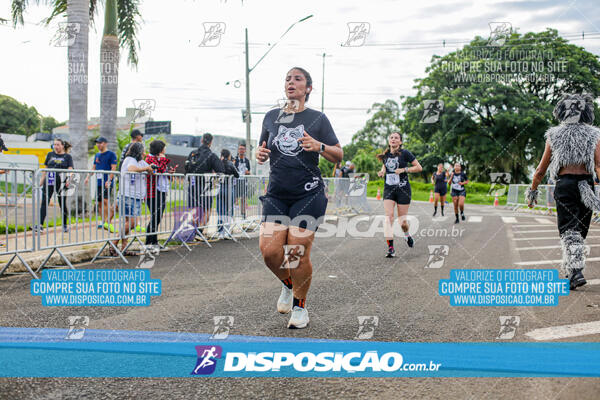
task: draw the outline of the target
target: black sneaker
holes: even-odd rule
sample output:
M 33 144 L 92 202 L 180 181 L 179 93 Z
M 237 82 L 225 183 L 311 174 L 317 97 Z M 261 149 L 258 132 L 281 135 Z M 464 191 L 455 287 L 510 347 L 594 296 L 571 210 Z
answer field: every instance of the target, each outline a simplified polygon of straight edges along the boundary
M 414 241 L 411 236 L 408 236 L 407 239 L 407 243 L 410 248 L 412 248 L 414 245 Z
M 454 223 L 457 224 L 460 222 L 459 217 L 457 216 Z
M 435 217 L 437 213 L 437 210 L 435 210 L 432 216 Z
M 461 218 L 464 222 L 465 218 L 464 213 L 462 215 L 461 213 Z
M 386 253 L 386 258 L 391 258 L 395 257 L 395 251 L 393 247 L 389 247 L 388 250 L 387 255 Z
M 442 208 L 441 213 L 442 218 L 444 216 L 444 212 Z
M 584 277 L 581 271 L 581 269 L 574 269 L 570 277 L 570 290 L 575 290 L 577 287 L 585 285 L 587 282 Z

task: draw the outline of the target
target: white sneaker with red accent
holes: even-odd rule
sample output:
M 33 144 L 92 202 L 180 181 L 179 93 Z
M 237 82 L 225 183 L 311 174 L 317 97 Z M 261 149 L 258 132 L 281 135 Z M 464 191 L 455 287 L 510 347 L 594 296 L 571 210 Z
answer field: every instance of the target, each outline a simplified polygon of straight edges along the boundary
M 299 329 L 307 327 L 309 322 L 309 318 L 307 309 L 298 306 L 294 306 L 293 308 L 291 317 L 288 323 L 288 328 L 292 328 Z
M 288 286 L 283 285 L 281 293 L 277 303 L 277 309 L 279 313 L 283 314 L 287 314 L 292 310 L 293 300 L 293 290 L 286 287 Z

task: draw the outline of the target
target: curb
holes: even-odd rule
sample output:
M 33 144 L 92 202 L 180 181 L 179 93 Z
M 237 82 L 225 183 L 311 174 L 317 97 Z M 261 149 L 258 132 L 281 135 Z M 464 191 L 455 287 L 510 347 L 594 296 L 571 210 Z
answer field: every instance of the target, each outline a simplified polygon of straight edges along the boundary
M 61 251 L 72 264 L 76 264 L 91 261 L 98 250 L 102 247 L 103 243 L 98 244 L 80 246 L 76 249 L 68 250 L 68 248 L 62 248 Z M 51 250 L 48 250 L 41 254 L 32 255 L 27 253 L 20 254 L 34 271 L 42 264 Z M 5 272 L 7 274 L 27 272 L 27 270 L 18 258 L 15 258 L 10 266 Z M 64 262 L 58 253 L 55 253 L 46 264 L 48 266 L 62 266 Z M 161 253 L 177 250 L 180 246 L 173 245 L 161 250 Z M 8 255 L 0 257 L 0 264 L 7 263 L 13 255 Z M 258 233 L 252 232 L 247 232 L 251 239 L 258 237 Z M 232 235 L 238 240 L 247 239 L 242 235 Z M 203 244 L 202 242 L 188 243 L 193 249 L 196 245 Z M 131 247 L 134 250 L 140 250 L 139 242 Z M 211 240 L 210 244 L 221 240 Z M 132 265 L 131 262 L 125 266 L 129 267 Z

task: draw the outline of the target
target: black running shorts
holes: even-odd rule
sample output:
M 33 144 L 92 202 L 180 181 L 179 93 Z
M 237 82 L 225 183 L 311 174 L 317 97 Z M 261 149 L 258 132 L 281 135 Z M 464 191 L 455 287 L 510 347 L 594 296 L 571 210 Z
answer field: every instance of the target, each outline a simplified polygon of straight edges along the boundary
M 314 231 L 318 230 L 318 225 L 322 222 L 326 211 L 328 200 L 323 190 L 319 190 L 315 193 L 298 199 L 282 199 L 271 195 L 259 196 L 263 206 L 262 215 L 262 222 L 272 222 L 284 225 L 293 226 Z
M 412 196 L 411 188 L 410 184 L 405 184 L 407 185 L 401 187 L 399 186 L 391 186 L 385 185 L 384 188 L 384 197 L 383 195 L 384 200 L 392 200 L 399 204 L 405 205 L 410 204 L 411 200 L 411 194 Z

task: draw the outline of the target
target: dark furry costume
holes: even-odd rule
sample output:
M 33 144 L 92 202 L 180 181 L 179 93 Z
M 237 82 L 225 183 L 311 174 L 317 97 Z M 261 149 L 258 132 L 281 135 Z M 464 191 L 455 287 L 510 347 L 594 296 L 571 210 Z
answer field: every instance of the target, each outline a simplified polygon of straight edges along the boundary
M 554 195 L 557 206 L 558 222 L 563 254 L 561 269 L 571 280 L 572 289 L 585 283 L 582 273 L 585 268 L 585 250 L 584 241 L 589 227 L 592 210 L 600 210 L 600 200 L 594 193 L 592 180 L 595 173 L 595 150 L 600 140 L 600 129 L 591 125 L 594 119 L 594 107 L 593 98 L 588 95 L 566 94 L 559 101 L 554 110 L 553 114 L 560 124 L 547 130 L 545 137 L 549 142 L 552 152 L 551 161 L 549 167 L 550 178 L 557 183 Z M 558 175 L 559 170 L 567 165 L 584 165 L 589 175 Z M 526 197 L 531 205 L 537 197 L 537 191 L 527 190 Z M 574 286 L 573 281 L 574 277 L 584 282 Z

